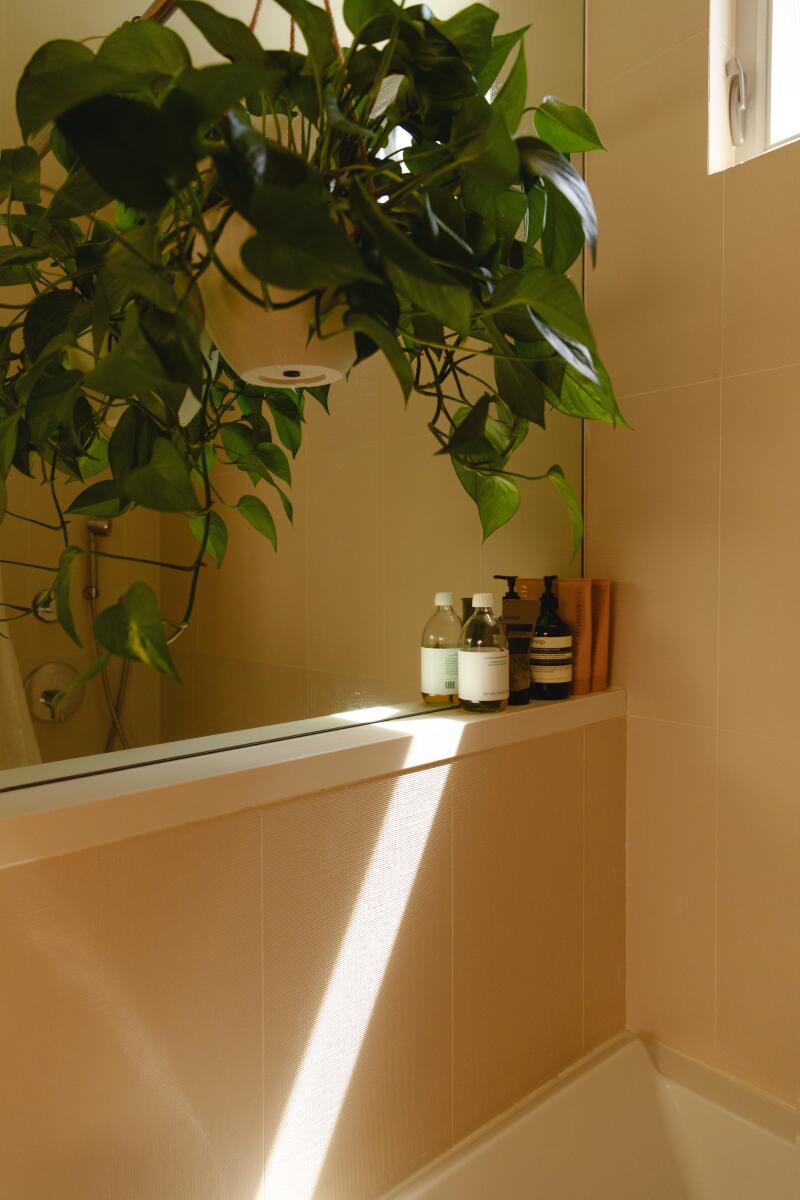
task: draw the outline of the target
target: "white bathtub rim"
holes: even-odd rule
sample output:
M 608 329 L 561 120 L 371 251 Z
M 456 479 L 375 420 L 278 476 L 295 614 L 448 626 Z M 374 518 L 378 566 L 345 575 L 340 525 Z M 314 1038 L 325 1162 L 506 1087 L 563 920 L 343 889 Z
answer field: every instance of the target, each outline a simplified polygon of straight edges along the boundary
M 658 1077 L 668 1089 L 673 1084 L 701 1097 L 709 1103 L 797 1147 L 800 1153 L 800 1110 L 718 1070 L 643 1035 L 627 1030 L 618 1034 L 580 1058 L 553 1078 L 452 1146 L 419 1170 L 382 1195 L 380 1200 L 403 1200 L 414 1195 L 417 1185 L 434 1183 L 458 1161 L 474 1154 L 493 1141 L 502 1130 L 513 1125 L 544 1100 L 555 1095 L 582 1075 L 623 1051 L 625 1047 L 638 1042 L 643 1045 Z
M 542 1085 L 450 1147 L 413 1174 L 407 1177 L 389 1191 L 381 1195 L 380 1200 L 405 1200 L 417 1183 L 433 1181 L 449 1169 L 453 1162 L 479 1151 L 482 1146 L 493 1141 L 498 1132 L 515 1123 L 547 1098 L 555 1095 L 590 1069 L 599 1065 L 628 1045 L 640 1040 L 631 1031 L 623 1031 L 578 1059 L 553 1078 Z
M 800 1140 L 800 1110 L 795 1106 L 780 1100 L 740 1080 L 645 1035 L 640 1037 L 657 1072 L 666 1082 L 678 1085 L 732 1114 L 790 1143 Z

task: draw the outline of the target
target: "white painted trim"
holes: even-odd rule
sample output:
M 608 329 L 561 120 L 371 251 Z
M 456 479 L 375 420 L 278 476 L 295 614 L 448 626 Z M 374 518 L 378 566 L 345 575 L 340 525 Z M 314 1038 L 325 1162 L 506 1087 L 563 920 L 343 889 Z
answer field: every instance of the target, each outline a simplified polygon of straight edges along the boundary
M 432 765 L 466 755 L 590 725 L 626 715 L 625 692 L 619 688 L 557 702 L 540 702 L 496 714 L 440 713 L 298 737 L 291 740 L 254 745 L 6 791 L 0 795 L 0 869 L 280 801 L 373 778 Z

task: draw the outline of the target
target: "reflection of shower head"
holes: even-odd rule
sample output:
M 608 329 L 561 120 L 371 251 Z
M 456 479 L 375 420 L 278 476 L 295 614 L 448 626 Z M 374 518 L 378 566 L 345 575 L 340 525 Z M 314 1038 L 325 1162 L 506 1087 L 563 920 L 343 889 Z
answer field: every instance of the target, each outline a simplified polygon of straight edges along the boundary
M 87 530 L 91 537 L 94 536 L 109 536 L 111 531 L 111 519 L 96 518 L 87 521 Z
M 87 526 L 89 558 L 89 583 L 84 589 L 84 595 L 94 604 L 100 595 L 96 554 L 96 542 L 98 537 L 108 537 L 111 532 L 111 520 L 104 518 L 95 518 L 87 520 Z

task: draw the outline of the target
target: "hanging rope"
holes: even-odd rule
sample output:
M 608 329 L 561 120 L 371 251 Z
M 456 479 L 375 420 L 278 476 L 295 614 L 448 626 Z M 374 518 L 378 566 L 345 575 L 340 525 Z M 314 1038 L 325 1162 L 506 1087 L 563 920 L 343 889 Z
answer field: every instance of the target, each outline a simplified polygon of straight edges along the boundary
M 343 66 L 344 61 L 340 42 L 337 33 L 332 10 L 330 0 L 323 0 L 325 10 L 330 20 L 331 28 L 332 40 L 335 50 L 338 62 Z
M 249 28 L 252 33 L 255 29 L 260 13 L 263 1 L 264 0 L 256 0 L 255 6 L 251 20 L 249 24 Z

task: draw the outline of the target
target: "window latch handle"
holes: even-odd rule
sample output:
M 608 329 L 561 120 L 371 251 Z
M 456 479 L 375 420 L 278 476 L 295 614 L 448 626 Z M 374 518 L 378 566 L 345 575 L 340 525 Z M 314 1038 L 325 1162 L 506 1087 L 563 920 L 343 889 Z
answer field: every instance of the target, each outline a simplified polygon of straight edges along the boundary
M 747 82 L 745 73 L 739 58 L 734 56 L 726 63 L 726 75 L 730 81 L 729 96 L 729 121 L 732 144 L 737 147 L 743 145 L 746 135 L 746 118 L 748 107 Z

